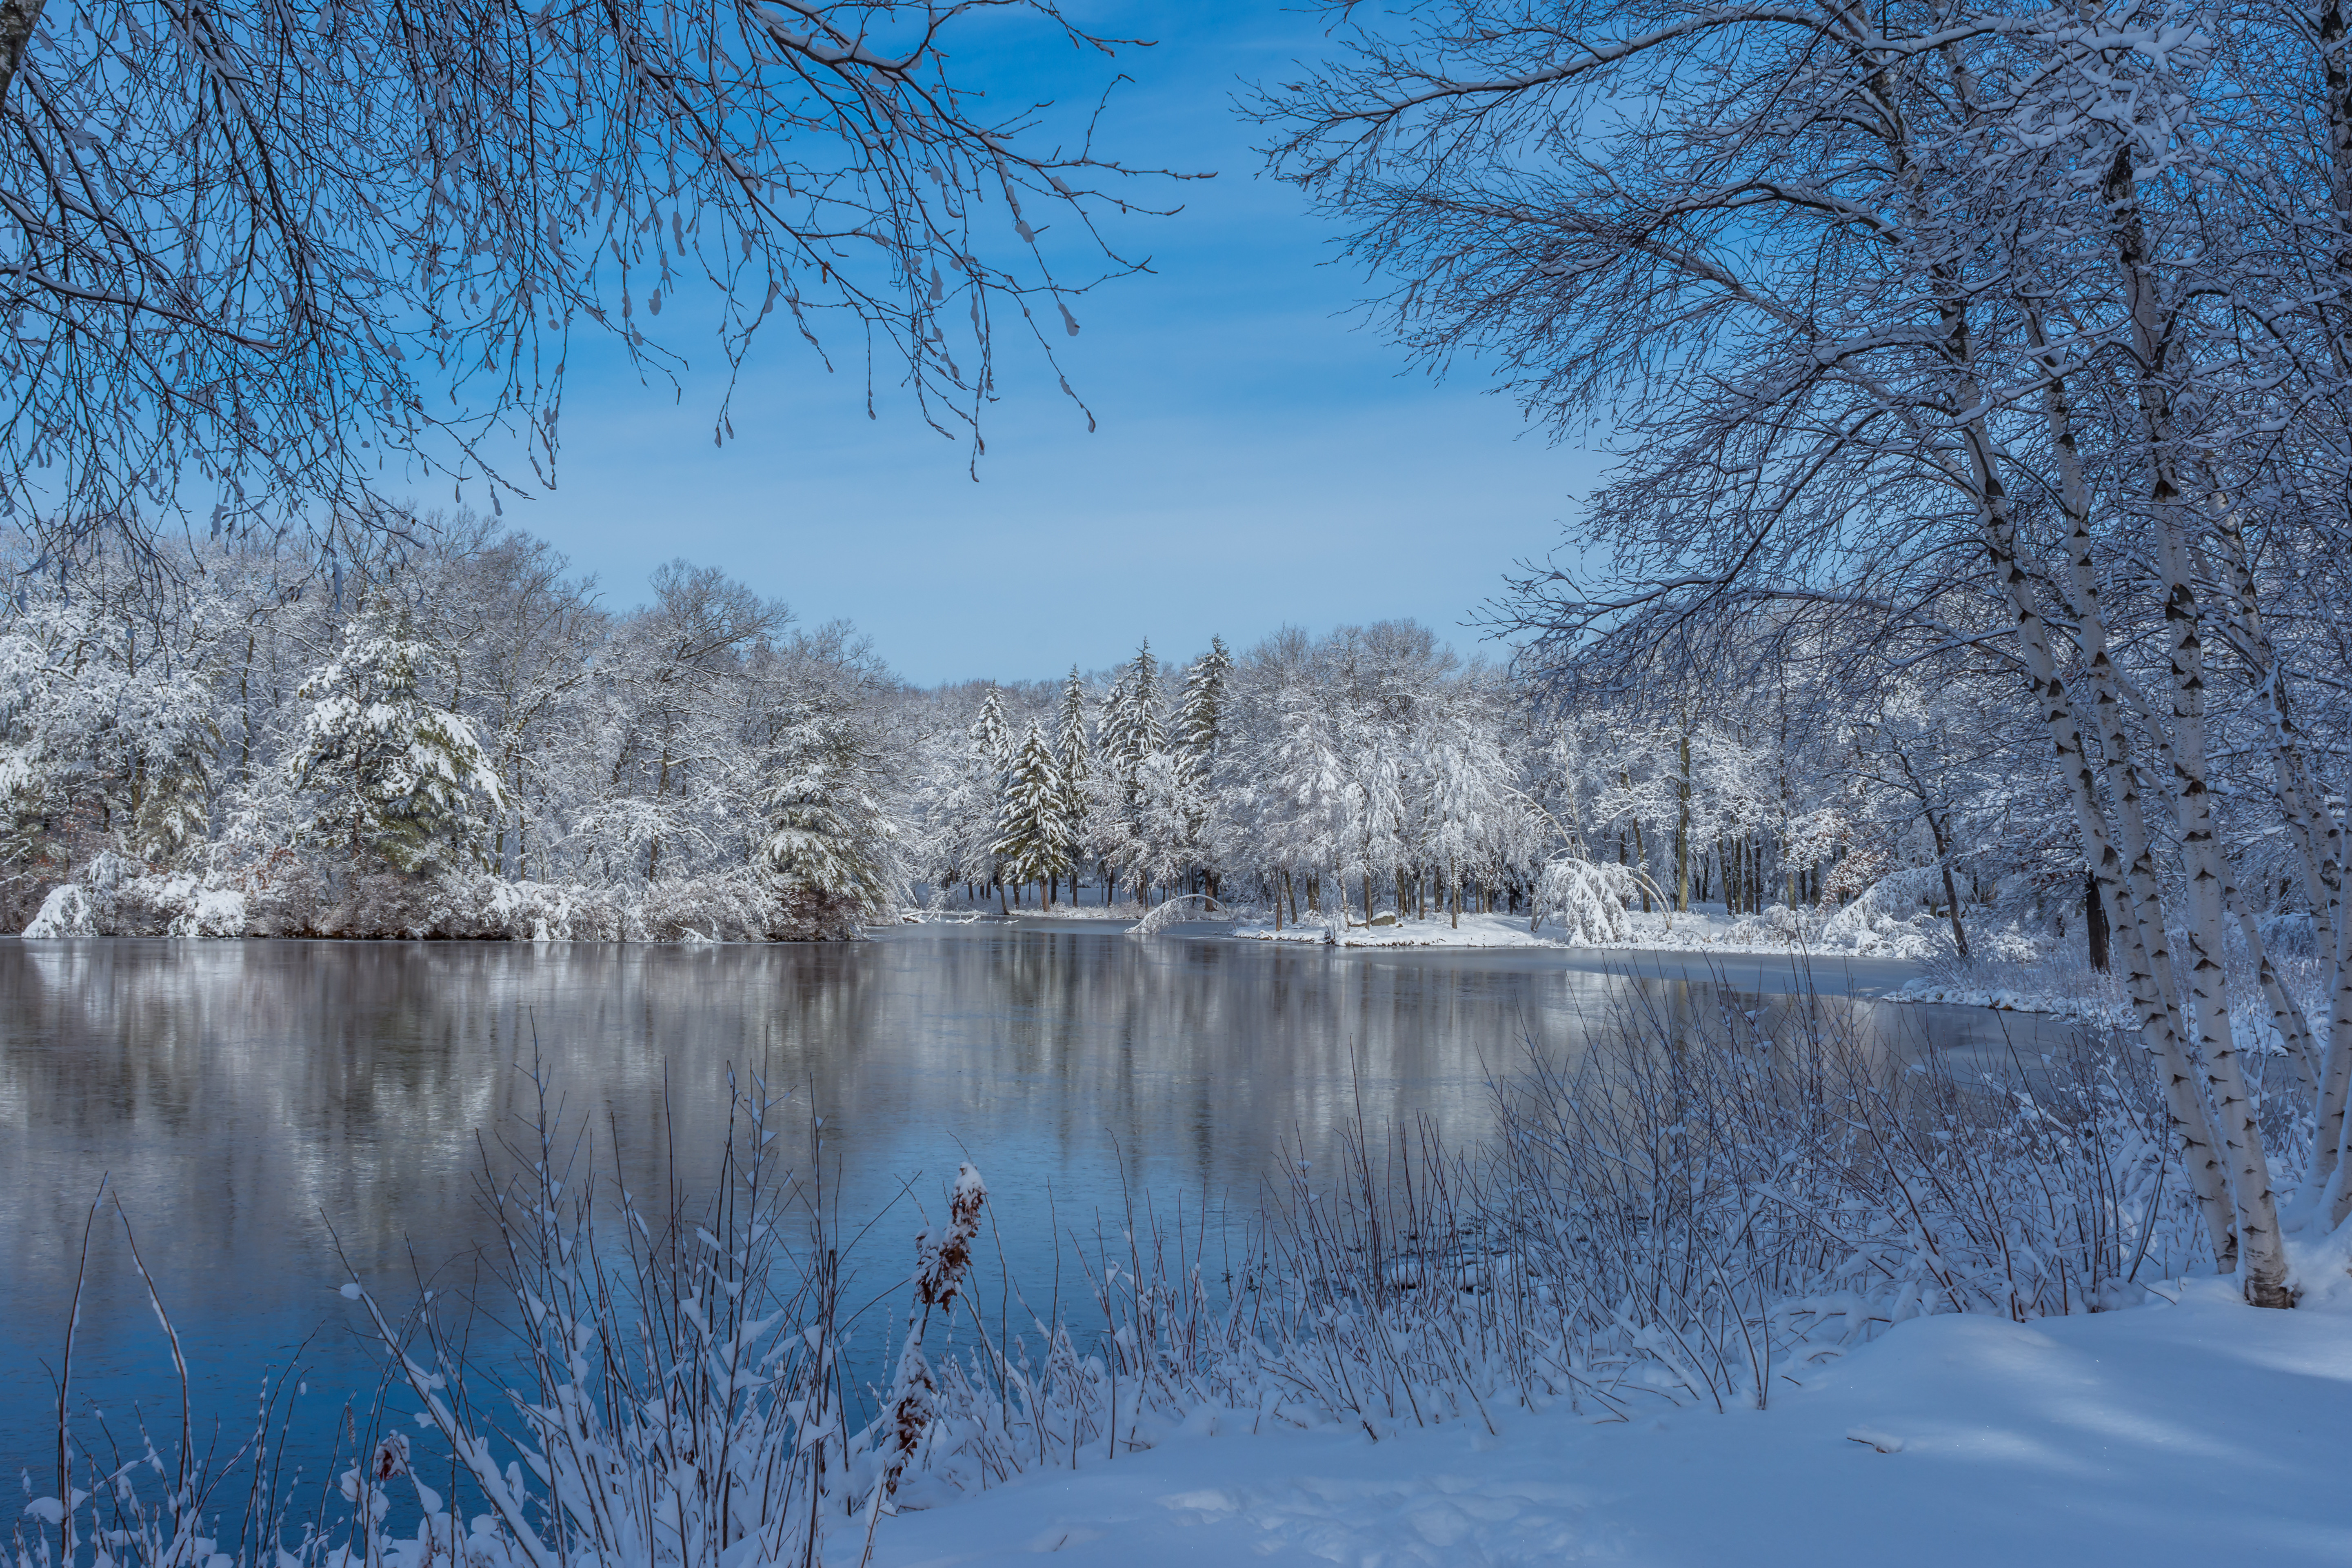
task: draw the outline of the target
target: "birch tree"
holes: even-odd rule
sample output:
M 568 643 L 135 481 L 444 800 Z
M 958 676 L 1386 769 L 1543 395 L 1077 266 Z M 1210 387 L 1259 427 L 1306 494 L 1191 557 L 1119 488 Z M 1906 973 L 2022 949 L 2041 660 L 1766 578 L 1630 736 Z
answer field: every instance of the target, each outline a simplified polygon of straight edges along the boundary
M 1564 433 L 1613 414 L 1626 460 L 1583 511 L 1580 565 L 1527 574 L 1507 613 L 1557 680 L 1709 679 L 1748 630 L 1854 647 L 1865 679 L 1969 659 L 2009 670 L 2069 785 L 2083 857 L 2129 951 L 2130 988 L 2221 1261 L 2261 1306 L 2292 1304 L 2268 1158 L 2221 986 L 2233 873 L 2212 799 L 2213 638 L 2227 627 L 2263 661 L 2247 617 L 2214 603 L 2203 563 L 2229 551 L 2218 517 L 2279 485 L 2266 433 L 2289 426 L 2282 387 L 2334 384 L 2283 344 L 2325 345 L 2334 292 L 2282 290 L 2264 194 L 2310 155 L 2256 156 L 2283 123 L 2240 115 L 2221 79 L 2256 58 L 2295 63 L 2263 89 L 2342 74 L 2339 47 L 2237 12 L 2208 31 L 2171 6 L 1631 6 L 1520 0 L 1501 7 L 1434 5 L 1357 26 L 1332 62 L 1262 97 L 1277 168 L 1312 194 L 1383 279 L 1400 337 L 1434 363 L 1474 351 L 1491 356 L 1535 416 Z M 2119 670 L 2085 605 L 2116 559 L 2149 563 L 2161 587 L 2162 668 Z M 2325 1167 L 2338 1142 L 2349 1026 L 2336 1027 L 2315 1107 Z M 2168 874 L 2137 806 L 2144 784 L 2168 816 L 2180 855 Z M 2049 522 L 2079 528 L 2073 605 Z M 2329 242 L 2286 270 L 2332 277 Z

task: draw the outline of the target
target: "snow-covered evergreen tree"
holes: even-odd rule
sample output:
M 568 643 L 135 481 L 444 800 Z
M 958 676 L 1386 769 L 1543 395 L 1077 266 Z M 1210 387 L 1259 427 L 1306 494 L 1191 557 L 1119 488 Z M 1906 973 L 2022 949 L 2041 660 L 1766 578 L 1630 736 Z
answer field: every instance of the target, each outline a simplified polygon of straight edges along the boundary
M 971 724 L 969 731 L 976 762 L 982 769 L 1000 773 L 1011 761 L 1002 689 L 992 683 L 988 688 L 981 707 Z
M 1188 668 L 1181 689 L 1174 729 L 1182 825 L 1180 876 L 1199 873 L 1213 895 L 1220 885 L 1217 848 L 1223 837 L 1217 821 L 1220 794 L 1214 785 L 1232 659 L 1221 637 L 1213 636 L 1210 649 Z
M 759 849 L 759 859 L 774 879 L 782 913 L 778 934 L 836 938 L 855 934 L 856 925 L 877 915 L 888 906 L 893 886 L 892 850 L 896 832 L 883 806 L 855 776 L 828 759 L 809 757 L 779 772 L 763 800 L 768 829 Z
M 1167 749 L 1167 733 L 1161 715 L 1160 668 L 1146 637 L 1126 672 L 1127 701 L 1123 709 L 1115 750 L 1121 766 L 1130 773 L 1150 755 Z
M 1221 637 L 1213 636 L 1210 649 L 1188 668 L 1181 689 L 1175 725 L 1184 778 L 1196 788 L 1205 789 L 1215 761 L 1233 659 Z
M 1091 849 L 1088 824 L 1092 809 L 1090 777 L 1093 770 L 1086 708 L 1086 690 L 1078 669 L 1074 664 L 1067 677 L 1056 717 L 1055 752 L 1062 789 L 1062 814 L 1071 834 L 1070 855 L 1075 896 L 1076 879 Z
M 407 625 L 367 615 L 352 623 L 337 655 L 303 682 L 298 694 L 308 705 L 285 766 L 308 804 L 302 838 L 341 854 L 362 868 L 376 864 L 410 875 L 479 865 L 491 812 L 502 806 L 504 790 L 468 720 L 425 699 L 418 684 L 431 652 L 410 635 Z
M 1058 763 L 1041 726 L 1033 722 L 1028 729 L 1005 773 L 997 837 L 991 848 L 1002 861 L 1004 877 L 1013 884 L 1038 883 L 1043 888 L 1069 872 L 1074 832 L 1065 812 L 1065 788 Z

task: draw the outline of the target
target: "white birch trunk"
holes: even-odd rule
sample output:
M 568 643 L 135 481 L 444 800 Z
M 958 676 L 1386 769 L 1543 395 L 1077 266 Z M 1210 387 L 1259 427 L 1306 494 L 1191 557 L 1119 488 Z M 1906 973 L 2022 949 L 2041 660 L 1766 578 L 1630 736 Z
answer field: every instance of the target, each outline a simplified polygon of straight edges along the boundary
M 2314 1202 L 2328 1191 L 2338 1163 L 2338 1146 L 2343 1135 L 2346 1082 L 2352 1079 L 2352 1050 L 2333 1049 L 2337 1041 L 2352 1047 L 2352 957 L 2344 940 L 2342 827 L 2335 811 L 2310 782 L 2304 743 L 2288 706 L 2284 670 L 2267 632 L 2242 529 L 2231 508 L 2216 506 L 2212 529 L 2234 595 L 2237 626 L 2270 731 L 2278 798 L 2301 862 L 2315 927 L 2315 946 L 2331 956 L 2329 1048 L 2323 1058 L 2300 1008 L 2277 983 L 2251 911 L 2240 907 L 2240 915 L 2277 1026 L 2296 1059 L 2315 1111 L 2315 1144 L 2303 1191 Z
M 2099 722 L 2102 756 L 2119 818 L 2113 831 L 2100 800 L 2096 768 L 2018 552 L 2013 516 L 2001 488 L 1991 445 L 1980 425 L 1970 431 L 1971 459 L 1983 497 L 1987 545 L 2019 630 L 2020 640 L 2074 805 L 2088 863 L 2126 952 L 2127 991 L 2139 1021 L 2143 1044 L 2156 1059 L 2168 1114 L 2220 1271 L 2233 1271 L 2237 1250 L 2233 1207 L 2214 1129 L 2177 1012 L 2160 898 L 2138 802 L 2137 770 L 2131 767 L 2090 555 L 2089 498 L 2061 384 L 2054 373 L 2045 394 L 2044 412 L 2059 458 L 2062 500 L 2071 525 L 2078 632 L 2092 665 L 2091 707 Z
M 2129 307 L 2132 344 L 2141 371 L 2140 406 L 2149 460 L 2148 500 L 2168 629 L 2173 722 L 2173 804 L 2187 877 L 2189 947 L 2186 997 L 2230 1173 L 2238 1222 L 2241 1279 L 2247 1301 L 2260 1307 L 2291 1307 L 2294 1303 L 2266 1154 L 2228 1011 L 2222 940 L 2227 922 L 2226 887 L 2208 778 L 2201 608 L 2196 595 L 2183 501 L 2173 472 L 2171 410 L 2165 381 L 2167 337 L 2137 203 L 2129 150 L 2121 147 L 2106 178 L 2105 193 L 2116 219 L 2116 258 Z

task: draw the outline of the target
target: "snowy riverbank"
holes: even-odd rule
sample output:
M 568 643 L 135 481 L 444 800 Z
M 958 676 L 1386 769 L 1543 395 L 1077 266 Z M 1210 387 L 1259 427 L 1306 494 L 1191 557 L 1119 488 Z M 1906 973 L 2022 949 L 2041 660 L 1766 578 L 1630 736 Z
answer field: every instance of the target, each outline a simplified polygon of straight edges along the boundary
M 1530 931 L 1525 918 L 1465 913 L 1456 926 L 1444 918 L 1401 920 L 1391 924 L 1335 926 L 1319 919 L 1276 929 L 1269 922 L 1244 922 L 1234 927 L 1233 936 L 1247 940 L 1333 945 L 1350 948 L 1413 947 L 1501 948 L 1506 947 L 1559 947 L 1567 945 L 1557 938 Z
M 1493 1409 L 1493 1434 L 1477 1419 L 1367 1437 L 1360 1427 L 1251 1436 L 1251 1412 L 1201 1418 L 1159 1447 L 1067 1472 L 1038 1471 L 969 1500 L 887 1521 L 876 1547 L 877 1568 L 985 1568 L 1053 1551 L 1073 1564 L 1165 1568 L 1222 1563 L 1484 1565 L 1603 1560 L 1631 1565 L 1819 1565 L 1894 1562 L 1938 1568 L 2013 1562 L 2199 1565 L 2248 1556 L 2281 1565 L 2352 1561 L 2352 1494 L 2336 1472 L 2352 1439 L 2352 1317 L 2339 1299 L 2285 1313 L 2244 1308 L 2221 1281 L 2193 1280 L 2178 1304 L 2019 1324 L 1975 1314 L 1918 1318 L 1781 1391 L 1767 1412 L 1668 1409 L 1603 1426 L 1553 1409 Z
M 2046 985 L 1978 984 L 1926 975 L 1886 994 L 1885 1001 L 1979 1006 L 2001 1011 L 2040 1014 L 2074 1020 L 2095 1027 L 2123 1029 L 2135 1028 L 2137 1021 L 2126 1000 L 2108 994 L 2082 994 Z
M 1933 949 L 1929 941 L 1889 942 L 1885 932 L 1860 926 L 1843 933 L 1808 910 L 1801 921 L 1776 909 L 1761 916 L 1731 916 L 1718 907 L 1671 914 L 1626 910 L 1616 917 L 1625 935 L 1620 940 L 1595 940 L 1591 928 L 1549 918 L 1531 929 L 1526 915 L 1462 914 L 1458 922 L 1445 913 L 1369 925 L 1358 919 L 1337 924 L 1315 913 L 1276 930 L 1269 918 L 1244 919 L 1231 934 L 1242 939 L 1363 947 L 1548 947 L 1634 952 L 1789 954 L 1813 952 L 1830 956 L 1918 958 Z

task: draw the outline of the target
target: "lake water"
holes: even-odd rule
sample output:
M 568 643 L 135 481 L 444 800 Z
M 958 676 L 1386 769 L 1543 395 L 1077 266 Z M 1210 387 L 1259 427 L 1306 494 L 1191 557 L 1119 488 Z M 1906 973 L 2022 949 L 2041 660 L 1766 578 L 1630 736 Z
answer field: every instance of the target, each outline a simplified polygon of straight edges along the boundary
M 195 1369 L 197 1405 L 234 1431 L 266 1369 L 302 1353 L 318 1421 L 373 1382 L 330 1237 L 390 1302 L 410 1298 L 417 1268 L 448 1285 L 493 1235 L 478 1199 L 483 1142 L 530 1114 L 534 1044 L 574 1124 L 618 1131 L 621 1165 L 642 1188 L 671 1150 L 688 1183 L 707 1175 L 724 1122 L 726 1073 L 756 1074 L 824 1116 L 828 1173 L 845 1218 L 883 1217 L 856 1258 L 877 1289 L 904 1269 L 917 1217 L 968 1154 L 990 1181 L 992 1217 L 1015 1270 L 1050 1270 L 1049 1216 L 1080 1229 L 1137 1191 L 1160 1203 L 1248 1202 L 1287 1157 L 1321 1158 L 1339 1122 L 1431 1117 L 1454 1139 L 1475 1139 L 1488 1123 L 1486 1083 L 1533 1042 L 1555 1050 L 1623 1004 L 1714 1015 L 1727 1000 L 1797 989 L 1789 960 L 1682 961 L 1550 952 L 1343 952 L 1183 935 L 1129 940 L 1114 928 L 1034 924 L 906 928 L 853 945 L 657 946 L 120 941 L 0 942 L 0 1475 L 54 1476 L 53 1383 L 86 1212 L 103 1176 L 118 1196 Z M 133 1399 L 178 1417 L 161 1338 L 112 1218 L 97 1228 L 74 1372 L 77 1409 L 91 1400 L 122 1428 Z M 1908 972 L 1889 963 L 1821 969 L 1811 984 L 1891 1033 L 1960 1045 L 2020 1026 L 1982 1011 L 1869 1004 Z

